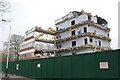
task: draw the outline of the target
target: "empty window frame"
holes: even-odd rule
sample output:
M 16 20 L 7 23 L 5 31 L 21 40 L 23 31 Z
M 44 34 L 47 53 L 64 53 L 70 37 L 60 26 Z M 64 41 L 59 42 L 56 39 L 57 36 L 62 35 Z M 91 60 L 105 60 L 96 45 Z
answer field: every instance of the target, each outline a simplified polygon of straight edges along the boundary
M 101 46 L 101 41 L 99 41 L 99 46 Z
M 72 22 L 71 20 L 71 25 L 74 25 L 75 24 L 75 20 L 73 20 Z
M 57 50 L 59 48 L 58 44 L 57 46 Z
M 87 27 L 84 27 L 84 33 L 88 32 L 87 31 Z
M 93 39 L 91 37 L 90 40 L 91 44 L 93 41 Z
M 61 49 L 61 45 L 60 43 L 60 47 Z
M 91 20 L 91 16 L 88 16 L 88 20 Z
M 84 40 L 85 46 L 87 43 L 87 38 L 85 38 Z
M 62 28 L 59 29 L 62 30 Z
M 58 31 L 58 27 L 56 27 L 57 32 Z
M 90 25 L 87 26 L 90 27 Z
M 60 37 L 56 36 L 57 39 Z
M 72 41 L 72 47 L 75 46 L 76 46 L 76 41 Z
M 71 34 L 72 36 L 75 35 L 75 30 L 71 31 Z
M 73 52 L 72 55 L 75 55 L 77 53 Z
M 109 34 L 108 32 L 108 36 L 109 38 Z

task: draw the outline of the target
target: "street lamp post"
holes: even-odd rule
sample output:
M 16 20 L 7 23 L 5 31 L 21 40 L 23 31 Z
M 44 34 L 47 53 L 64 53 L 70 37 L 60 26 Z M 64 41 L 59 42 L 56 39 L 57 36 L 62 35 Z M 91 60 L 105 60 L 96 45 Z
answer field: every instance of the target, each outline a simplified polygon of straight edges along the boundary
M 10 48 L 10 42 L 11 30 L 11 20 L 7 21 L 7 20 L 2 19 L 3 22 L 10 22 L 9 33 L 8 46 L 8 52 L 7 57 L 6 68 L 5 77 L 8 77 L 8 66 L 9 60 Z

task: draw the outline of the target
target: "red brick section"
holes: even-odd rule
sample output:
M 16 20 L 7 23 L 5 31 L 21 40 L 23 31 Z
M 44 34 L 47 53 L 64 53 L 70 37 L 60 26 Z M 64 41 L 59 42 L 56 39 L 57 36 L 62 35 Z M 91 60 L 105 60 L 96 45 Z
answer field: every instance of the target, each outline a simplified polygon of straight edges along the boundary
M 24 41 L 27 41 L 35 37 L 33 36 L 30 37 L 25 39 Z
M 27 47 L 29 48 L 21 49 L 20 52 L 21 52 L 32 49 L 34 49 L 34 47 Z

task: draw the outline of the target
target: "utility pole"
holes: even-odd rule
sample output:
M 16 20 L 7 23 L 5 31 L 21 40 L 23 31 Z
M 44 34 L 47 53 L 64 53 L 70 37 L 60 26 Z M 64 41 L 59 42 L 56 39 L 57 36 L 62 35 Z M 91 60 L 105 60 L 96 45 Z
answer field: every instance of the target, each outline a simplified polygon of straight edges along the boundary
M 8 77 L 7 73 L 8 75 L 8 64 L 9 60 L 10 48 L 10 43 L 11 29 L 11 20 L 6 18 L 5 14 L 7 14 L 11 11 L 9 11 L 11 6 L 10 7 L 10 2 L 7 0 L 0 0 L 0 22 L 4 23 L 8 22 L 7 23 L 9 22 L 10 23 L 9 28 L 9 37 L 8 50 L 7 59 L 6 66 L 6 70 L 5 77 Z
M 8 45 L 8 51 L 7 58 L 6 67 L 6 71 L 5 76 L 8 77 L 7 73 L 8 75 L 8 64 L 9 60 L 10 48 L 10 43 L 11 31 L 11 20 L 7 21 L 7 20 L 2 19 L 3 22 L 9 22 L 10 23 L 9 30 L 9 36 L 8 40 L 9 38 Z

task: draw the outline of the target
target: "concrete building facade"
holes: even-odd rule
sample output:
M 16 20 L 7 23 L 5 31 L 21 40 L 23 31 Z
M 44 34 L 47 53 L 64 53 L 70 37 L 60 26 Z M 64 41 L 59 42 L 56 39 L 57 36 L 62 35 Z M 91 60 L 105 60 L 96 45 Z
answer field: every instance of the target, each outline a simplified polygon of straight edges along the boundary
M 93 14 L 82 11 L 80 12 L 76 11 L 72 11 L 74 12 L 71 12 L 61 18 L 57 19 L 55 22 L 56 30 L 52 29 L 53 28 L 48 28 L 48 30 L 41 29 L 41 27 L 35 27 L 31 29 L 26 32 L 26 37 L 25 41 L 21 44 L 21 48 L 20 52 L 22 59 L 24 55 L 26 58 L 39 56 L 39 58 L 44 58 L 58 56 L 63 56 L 75 54 L 81 54 L 93 52 L 98 51 L 107 50 L 111 50 L 110 46 L 110 42 L 111 40 L 109 37 L 110 28 L 108 28 L 108 22 L 104 19 L 100 17 L 96 16 L 92 16 L 92 15 Z M 48 38 L 48 36 L 44 37 L 43 35 L 45 34 L 46 35 L 50 35 L 53 37 Z M 40 33 L 38 34 L 40 35 L 36 37 L 36 32 Z M 48 47 L 42 47 L 47 44 L 50 44 L 46 46 Z
M 54 36 L 52 36 L 47 33 L 48 34 L 42 33 L 37 33 L 40 31 L 37 31 L 36 27 L 35 27 L 27 31 L 26 32 L 26 39 L 25 37 L 24 41 L 20 46 L 20 58 L 21 60 L 28 59 L 33 59 L 33 57 L 36 58 L 44 58 L 41 54 L 45 53 L 44 54 L 46 53 L 42 52 L 36 54 L 35 52 L 37 48 L 38 51 L 40 49 L 44 50 L 45 49 L 50 50 L 54 48 L 54 44 L 53 44 L 52 40 L 54 40 Z M 41 30 L 40 26 L 38 30 Z M 51 42 L 47 42 L 47 40 L 49 41 Z M 50 27 L 49 29 L 51 29 Z
M 109 37 L 109 33 L 110 29 L 108 28 L 108 24 L 106 20 L 101 18 L 101 17 L 96 16 L 92 16 L 91 13 L 88 13 L 83 11 L 79 12 L 78 11 L 75 11 L 71 12 L 65 16 L 63 16 L 63 17 L 56 20 L 56 30 L 58 31 L 56 35 L 56 39 L 58 40 L 60 39 L 64 39 L 69 38 L 73 36 L 79 36 L 85 34 L 89 34 L 81 37 L 79 37 L 75 38 L 63 41 L 63 42 L 61 41 L 56 44 L 57 49 L 64 48 L 72 47 L 77 46 L 89 45 L 89 44 L 94 46 L 103 47 L 107 49 L 110 49 L 110 43 L 111 39 Z M 99 48 L 94 48 L 90 47 L 92 48 L 84 48 L 77 50 L 73 50 L 65 52 L 58 53 L 58 54 L 63 55 L 75 54 L 91 52 L 97 51 L 101 51 L 103 49 Z M 91 36 L 91 34 L 97 35 L 95 36 Z M 79 25 L 80 24 L 82 25 Z M 100 37 L 101 36 L 103 37 Z

